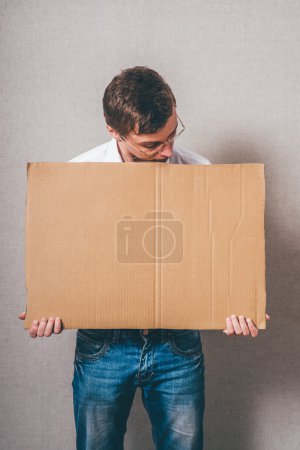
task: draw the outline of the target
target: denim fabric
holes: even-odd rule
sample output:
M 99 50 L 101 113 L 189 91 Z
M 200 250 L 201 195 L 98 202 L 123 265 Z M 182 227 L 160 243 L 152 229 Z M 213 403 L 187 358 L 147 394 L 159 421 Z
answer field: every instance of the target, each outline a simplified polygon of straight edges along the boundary
M 121 330 L 77 330 L 75 357 L 74 359 L 73 396 L 77 450 L 122 450 L 127 421 L 137 387 L 142 388 L 142 401 L 151 422 L 153 442 L 157 450 L 201 450 L 203 446 L 204 382 L 204 357 L 199 330 L 184 330 L 150 329 L 148 335 L 143 335 L 143 330 L 133 329 L 123 329 Z

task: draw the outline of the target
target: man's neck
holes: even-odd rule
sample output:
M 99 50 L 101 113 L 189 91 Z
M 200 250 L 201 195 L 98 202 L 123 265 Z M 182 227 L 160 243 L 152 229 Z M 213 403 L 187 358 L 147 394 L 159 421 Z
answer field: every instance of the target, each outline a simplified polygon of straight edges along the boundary
M 122 144 L 120 141 L 116 140 L 117 146 L 118 151 L 121 157 L 123 162 L 132 162 L 133 160 L 132 156 L 128 151 L 126 147 L 122 145 Z

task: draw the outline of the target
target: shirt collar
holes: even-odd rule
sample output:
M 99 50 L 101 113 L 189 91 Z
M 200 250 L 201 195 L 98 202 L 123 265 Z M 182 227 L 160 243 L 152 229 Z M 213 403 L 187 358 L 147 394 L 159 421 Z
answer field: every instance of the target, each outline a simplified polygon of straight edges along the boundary
M 119 153 L 116 139 L 112 138 L 108 145 L 105 157 L 105 161 L 108 162 L 123 162 L 123 161 L 120 154 Z
M 105 157 L 105 161 L 108 162 L 123 162 L 122 158 L 118 150 L 117 142 L 116 139 L 112 138 L 108 145 L 108 146 Z M 170 158 L 169 157 L 165 163 L 165 164 L 170 162 Z

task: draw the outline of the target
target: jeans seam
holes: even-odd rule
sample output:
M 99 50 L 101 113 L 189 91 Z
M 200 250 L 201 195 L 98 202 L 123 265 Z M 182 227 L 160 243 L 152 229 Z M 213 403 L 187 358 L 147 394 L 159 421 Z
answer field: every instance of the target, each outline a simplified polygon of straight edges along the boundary
M 172 351 L 176 354 L 183 357 L 190 358 L 194 356 L 199 356 L 203 354 L 201 338 L 199 332 L 199 343 L 193 348 L 186 351 L 181 350 L 177 347 L 173 336 L 170 331 L 170 333 L 168 333 L 169 338 L 167 342 L 170 349 Z
M 76 348 L 75 353 L 75 358 L 82 362 L 96 362 L 103 358 L 108 352 L 110 350 L 110 346 L 108 342 L 105 342 L 101 350 L 93 355 L 92 356 L 88 356 L 83 353 L 79 352 Z
M 143 403 L 146 410 L 148 414 L 149 420 L 150 418 L 151 425 L 153 429 L 153 439 L 155 447 L 156 450 L 158 450 L 157 441 L 157 432 L 155 424 L 152 422 L 151 415 L 147 406 L 146 400 L 145 398 L 145 394 L 143 394 L 144 400 L 143 398 Z
M 120 338 L 120 334 L 121 330 L 117 329 L 115 329 L 113 330 L 112 343 L 118 343 Z

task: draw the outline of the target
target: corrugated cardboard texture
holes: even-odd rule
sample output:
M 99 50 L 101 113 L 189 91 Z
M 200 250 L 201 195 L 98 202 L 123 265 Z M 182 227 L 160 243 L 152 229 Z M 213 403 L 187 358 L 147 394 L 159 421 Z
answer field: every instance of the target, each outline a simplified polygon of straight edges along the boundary
M 224 329 L 226 317 L 233 314 L 251 317 L 260 329 L 265 329 L 265 251 L 264 228 L 265 190 L 263 164 L 185 165 L 154 163 L 27 163 L 28 185 L 26 211 L 26 263 L 27 312 L 25 328 L 29 327 L 33 319 L 54 316 L 61 317 L 65 328 L 125 328 Z

